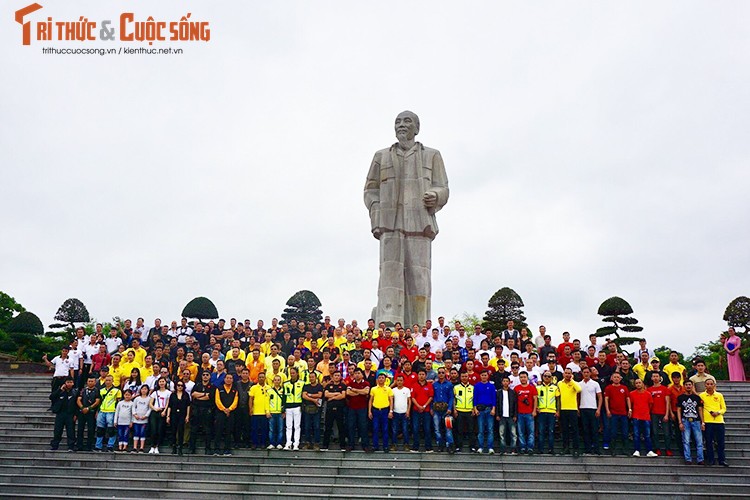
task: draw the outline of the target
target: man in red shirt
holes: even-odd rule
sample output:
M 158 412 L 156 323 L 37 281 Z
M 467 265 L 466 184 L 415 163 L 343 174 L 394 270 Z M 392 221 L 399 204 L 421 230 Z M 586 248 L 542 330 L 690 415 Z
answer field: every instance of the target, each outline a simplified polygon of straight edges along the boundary
M 411 337 L 406 337 L 406 347 L 402 347 L 401 351 L 399 353 L 400 356 L 405 357 L 412 363 L 418 358 L 419 352 L 418 347 L 414 343 L 414 339 Z
M 482 362 L 476 362 L 473 369 L 476 374 L 480 376 L 483 371 L 489 371 L 489 377 L 491 380 L 496 369 L 489 364 L 489 353 L 483 352 L 480 357 Z
M 348 432 L 349 436 L 348 447 L 348 451 L 352 450 L 356 443 L 356 434 L 360 438 L 363 451 L 369 452 L 371 450 L 369 446 L 368 427 L 368 408 L 370 384 L 364 378 L 364 373 L 361 369 L 356 368 L 353 373 L 353 380 L 348 385 L 346 392 L 346 402 L 348 409 Z
M 394 377 L 394 381 L 399 376 L 404 376 L 404 386 L 412 390 L 413 385 L 417 383 L 418 374 L 412 371 L 412 365 L 410 361 L 407 360 L 402 363 L 402 370 L 396 373 Z
M 642 380 L 638 378 L 634 381 L 635 390 L 630 392 L 630 397 L 632 404 L 632 409 L 633 439 L 634 448 L 633 457 L 640 457 L 641 437 L 643 437 L 648 457 L 656 457 L 657 455 L 653 450 L 650 433 L 651 427 L 651 415 L 653 404 L 653 399 L 650 392 L 645 390 L 645 385 Z
M 432 453 L 431 422 L 431 408 L 434 397 L 434 392 L 433 385 L 427 382 L 426 377 L 426 369 L 420 368 L 418 372 L 418 378 L 416 383 L 411 388 L 411 397 L 412 401 L 411 410 L 411 415 L 413 435 L 413 443 L 411 451 L 418 452 L 420 447 L 420 442 L 419 435 L 420 429 L 424 432 L 425 449 L 427 453 Z
M 534 419 L 537 413 L 537 398 L 538 394 L 535 386 L 529 384 L 527 372 L 521 371 L 519 377 L 521 383 L 514 388 L 517 398 L 517 417 L 519 450 L 520 454 L 529 453 L 533 453 L 534 447 Z
M 567 366 L 572 360 L 572 349 L 569 345 L 565 345 L 561 344 L 562 348 L 562 352 L 558 354 L 557 361 L 559 366 L 564 370 Z
M 609 443 L 612 456 L 616 456 L 616 441 L 618 437 L 621 439 L 622 447 L 622 453 L 626 453 L 626 443 L 628 438 L 629 426 L 628 420 L 632 412 L 630 396 L 628 388 L 621 384 L 621 376 L 618 371 L 611 375 L 611 384 L 605 388 L 605 404 L 606 412 L 609 423 L 610 438 Z M 605 451 L 609 446 L 604 446 Z
M 671 411 L 671 390 L 661 383 L 661 375 L 657 372 L 649 372 L 651 377 L 653 385 L 646 390 L 651 394 L 653 401 L 653 406 L 651 412 L 651 425 L 653 434 L 652 439 L 657 455 L 661 456 L 663 452 L 667 456 L 674 456 L 671 447 L 671 431 L 670 427 Z
M 574 345 L 570 340 L 570 332 L 563 332 L 563 342 L 558 345 L 557 350 L 558 358 L 564 354 L 566 346 L 570 348 L 570 351 L 573 351 Z
M 474 370 L 474 360 L 467 360 L 463 367 L 461 371 L 466 371 L 468 375 L 470 385 L 476 385 L 480 378 L 479 374 Z

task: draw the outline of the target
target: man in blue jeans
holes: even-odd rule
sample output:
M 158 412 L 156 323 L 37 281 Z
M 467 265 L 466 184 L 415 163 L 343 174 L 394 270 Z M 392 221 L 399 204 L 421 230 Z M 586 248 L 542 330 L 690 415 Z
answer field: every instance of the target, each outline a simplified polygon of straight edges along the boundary
M 445 367 L 440 367 L 437 372 L 438 376 L 437 381 L 433 383 L 434 398 L 433 403 L 433 425 L 436 441 L 441 452 L 447 450 L 451 452 L 455 451 L 453 436 L 451 428 L 446 427 L 445 422 L 446 415 L 452 415 L 454 403 L 453 384 L 447 379 Z
M 477 411 L 478 419 L 478 439 L 479 447 L 476 451 L 481 454 L 485 448 L 489 454 L 494 454 L 494 418 L 496 411 L 496 402 L 497 394 L 493 383 L 489 381 L 489 370 L 483 370 L 480 375 L 480 381 L 474 386 L 474 404 Z
M 537 414 L 537 398 L 538 394 L 536 388 L 532 385 L 528 383 L 528 373 L 522 370 L 519 375 L 520 383 L 514 389 L 517 396 L 517 419 L 519 450 L 521 454 L 528 453 L 533 453 L 534 447 L 534 419 Z
M 433 384 L 427 382 L 426 375 L 426 369 L 422 367 L 417 372 L 418 374 L 417 383 L 412 385 L 411 390 L 411 411 L 413 442 L 411 452 L 418 452 L 420 449 L 420 429 L 424 435 L 426 453 L 431 453 L 433 451 L 432 446 L 432 433 L 431 429 L 432 419 L 431 411 L 434 394 Z
M 702 430 L 704 429 L 703 404 L 703 400 L 694 391 L 694 383 L 688 379 L 684 383 L 685 393 L 679 396 L 677 400 L 677 415 L 679 424 L 679 428 L 682 433 L 683 451 L 685 462 L 688 466 L 692 464 L 691 446 L 691 436 L 695 440 L 697 456 L 696 457 L 698 465 L 704 465 L 703 440 Z
M 348 450 L 351 451 L 356 444 L 357 434 L 361 441 L 362 450 L 367 452 L 371 451 L 369 444 L 367 408 L 368 404 L 370 389 L 369 383 L 364 378 L 364 372 L 360 368 L 356 368 L 353 373 L 353 381 L 348 385 L 346 394 L 347 394 L 348 424 L 349 444 Z

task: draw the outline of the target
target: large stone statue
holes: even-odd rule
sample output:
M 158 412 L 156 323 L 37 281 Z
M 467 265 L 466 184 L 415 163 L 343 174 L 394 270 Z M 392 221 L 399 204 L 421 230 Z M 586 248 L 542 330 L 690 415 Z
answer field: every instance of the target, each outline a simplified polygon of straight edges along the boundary
M 373 236 L 380 241 L 380 275 L 378 293 L 378 304 L 373 314 L 377 322 L 383 321 L 390 325 L 398 321 L 405 326 L 417 323 L 422 325 L 430 318 L 431 300 L 431 244 L 438 232 L 435 214 L 446 204 L 449 194 L 448 182 L 442 157 L 438 151 L 424 146 L 414 140 L 420 129 L 419 117 L 411 111 L 404 111 L 395 118 L 395 131 L 398 142 L 389 148 L 376 152 L 368 174 L 364 190 L 364 202 L 369 211 Z

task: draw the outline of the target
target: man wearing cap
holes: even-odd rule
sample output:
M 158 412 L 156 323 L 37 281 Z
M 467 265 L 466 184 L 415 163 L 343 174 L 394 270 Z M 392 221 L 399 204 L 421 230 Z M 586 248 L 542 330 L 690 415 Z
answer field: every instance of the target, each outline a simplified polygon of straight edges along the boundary
M 650 372 L 645 375 L 644 384 L 648 387 L 652 387 L 654 379 L 652 378 L 651 373 L 659 373 L 662 384 L 669 384 L 671 379 L 668 374 L 661 370 L 660 365 L 660 361 L 658 357 L 653 357 L 649 359 L 650 368 Z

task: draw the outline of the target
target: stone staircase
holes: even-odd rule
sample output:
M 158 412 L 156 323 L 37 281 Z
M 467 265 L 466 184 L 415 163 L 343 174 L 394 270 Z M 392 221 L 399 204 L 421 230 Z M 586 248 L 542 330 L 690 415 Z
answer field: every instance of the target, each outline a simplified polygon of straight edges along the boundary
M 48 452 L 55 417 L 48 411 L 49 377 L 36 376 L 0 375 L 0 497 L 27 498 L 69 497 L 74 498 L 205 498 L 212 494 L 227 498 L 283 497 L 288 498 L 461 498 L 474 497 L 497 498 L 618 498 L 633 497 L 674 498 L 697 497 L 713 498 L 746 497 L 750 492 L 750 412 L 743 410 L 750 402 L 750 384 L 720 382 L 719 389 L 725 396 L 729 410 L 727 421 L 727 452 L 730 468 L 685 466 L 681 457 L 636 458 L 620 457 L 503 456 L 397 453 L 381 454 L 301 451 L 297 452 L 236 450 L 232 457 L 154 455 Z

